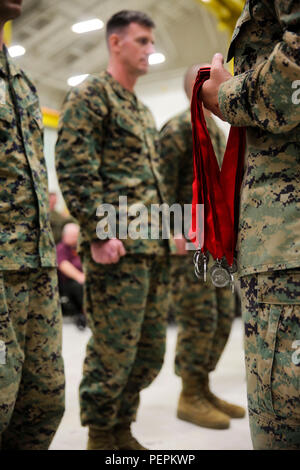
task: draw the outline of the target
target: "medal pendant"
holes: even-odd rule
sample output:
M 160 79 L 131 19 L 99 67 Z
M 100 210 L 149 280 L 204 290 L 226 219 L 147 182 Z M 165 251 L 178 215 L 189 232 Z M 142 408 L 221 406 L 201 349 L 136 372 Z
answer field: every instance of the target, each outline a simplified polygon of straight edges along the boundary
M 193 261 L 195 266 L 198 265 L 199 261 L 199 257 L 201 256 L 201 252 L 200 250 L 196 250 L 193 257 Z
M 231 279 L 231 288 L 233 295 L 235 291 L 234 280 L 234 279 L 232 272 L 230 275 Z
M 217 261 L 213 266 L 210 271 L 211 280 L 214 286 L 217 287 L 221 288 L 227 286 L 231 281 L 231 276 L 228 270 L 223 267 L 220 260 L 217 260 Z
M 204 254 L 203 259 L 203 277 L 205 283 L 207 279 L 207 272 L 208 256 L 207 258 Z
M 202 258 L 203 256 L 200 249 L 198 249 L 194 254 L 193 260 L 194 262 L 194 268 L 195 274 L 198 279 L 203 280 L 203 273 Z
M 197 250 L 194 255 L 193 261 L 194 259 L 195 273 L 196 277 L 202 281 L 206 282 L 206 277 L 207 265 L 208 257 L 199 250 Z

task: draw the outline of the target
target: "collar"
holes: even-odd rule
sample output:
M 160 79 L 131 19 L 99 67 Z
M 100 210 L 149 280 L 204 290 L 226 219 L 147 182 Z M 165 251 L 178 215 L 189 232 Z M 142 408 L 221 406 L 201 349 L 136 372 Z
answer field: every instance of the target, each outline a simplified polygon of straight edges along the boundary
M 138 106 L 138 101 L 136 96 L 135 93 L 131 92 L 123 87 L 109 72 L 105 71 L 105 76 L 108 82 L 109 82 L 113 89 L 121 98 L 131 102 L 133 105 Z
M 4 43 L 3 48 L 3 49 L 4 50 L 0 51 L 0 72 L 3 76 L 7 76 L 7 65 L 6 65 L 8 62 L 10 73 L 10 75 L 13 76 L 20 75 L 21 73 L 21 69 L 16 65 L 15 64 L 11 58 L 8 52 L 6 45 Z

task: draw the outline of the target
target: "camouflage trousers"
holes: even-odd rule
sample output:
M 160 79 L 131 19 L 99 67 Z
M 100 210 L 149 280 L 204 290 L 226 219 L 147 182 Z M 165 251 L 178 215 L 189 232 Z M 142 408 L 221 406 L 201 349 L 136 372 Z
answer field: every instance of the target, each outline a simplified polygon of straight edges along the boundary
M 229 288 L 215 288 L 208 278 L 206 283 L 202 283 L 195 275 L 192 254 L 185 256 L 171 256 L 172 302 L 178 327 L 178 331 L 175 361 L 175 373 L 182 377 L 192 375 L 202 380 L 209 373 L 215 369 L 229 336 L 234 316 L 234 296 Z
M 247 388 L 251 435 L 254 448 L 258 450 L 271 449 L 277 450 L 281 449 L 300 450 L 300 270 L 287 270 L 249 275 L 241 278 L 242 311 L 245 324 L 245 356 L 247 375 Z
M 104 429 L 110 429 L 118 423 L 131 422 L 135 420 L 139 401 L 139 392 L 154 380 L 161 368 L 164 359 L 168 301 L 168 258 L 145 255 L 125 255 L 117 264 L 101 265 L 84 258 L 84 268 L 86 275 L 84 302 L 88 323 L 92 333 L 87 348 L 80 391 L 81 419 L 82 425 L 95 425 Z
M 0 271 L 0 416 L 0 449 L 5 450 L 44 450 L 48 449 L 63 415 L 64 409 L 64 371 L 61 350 L 62 330 L 61 311 L 59 303 L 56 269 L 39 268 L 30 270 L 18 271 Z

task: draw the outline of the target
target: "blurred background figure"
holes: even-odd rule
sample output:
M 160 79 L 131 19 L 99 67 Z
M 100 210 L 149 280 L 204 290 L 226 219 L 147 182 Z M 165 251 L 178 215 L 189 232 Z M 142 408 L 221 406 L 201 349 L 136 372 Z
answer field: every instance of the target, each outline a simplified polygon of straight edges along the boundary
M 132 433 L 131 425 L 135 422 L 138 408 L 140 391 L 149 386 L 158 374 L 163 364 L 167 321 L 168 299 L 165 286 L 168 282 L 168 240 L 151 238 L 153 226 L 159 231 L 159 217 L 150 225 L 151 204 L 162 204 L 160 182 L 157 172 L 160 157 L 158 144 L 159 138 L 152 114 L 135 95 L 134 88 L 138 78 L 147 73 L 149 66 L 149 57 L 154 51 L 154 23 L 148 15 L 138 11 L 122 10 L 108 20 L 106 30 L 109 58 L 107 69 L 99 74 L 92 75 L 67 95 L 62 111 L 56 147 L 58 177 L 65 200 L 72 214 L 80 224 L 82 235 L 82 247 L 84 271 L 87 275 L 85 286 L 85 307 L 92 334 L 87 347 L 82 380 L 80 386 L 81 424 L 89 427 L 88 450 L 145 450 Z M 96 231 L 98 208 L 108 203 L 117 208 L 121 196 L 128 198 L 128 207 L 146 207 L 142 223 L 149 230 L 146 237 L 121 236 L 122 219 L 104 229 L 101 240 L 101 226 Z
M 43 122 L 36 87 L 12 57 L 4 42 L 5 26 L 22 14 L 22 0 L 0 0 L 0 137 L 1 145 L 0 174 L 0 326 L 1 359 L 0 372 L 0 449 L 4 451 L 48 450 L 64 413 L 65 385 L 61 330 L 62 322 L 57 285 L 56 254 L 49 218 L 48 193 L 48 183 L 43 143 Z M 38 10 L 36 4 L 32 10 Z
M 56 210 L 57 200 L 57 193 L 53 191 L 52 190 L 49 194 L 50 217 L 50 222 L 55 242 L 55 244 L 57 244 L 61 241 L 62 233 L 63 228 L 65 224 L 72 221 L 72 219 L 71 218 Z
M 175 364 L 175 372 L 182 378 L 182 391 L 178 402 L 177 417 L 203 427 L 219 429 L 225 429 L 229 427 L 231 418 L 243 418 L 246 411 L 241 407 L 226 402 L 213 395 L 209 387 L 209 375 L 216 367 L 228 339 L 234 317 L 234 296 L 229 288 L 215 288 L 209 280 L 205 283 L 201 283 L 194 274 L 193 263 L 193 251 L 186 252 L 186 240 L 182 235 L 176 242 L 177 250 L 176 255 L 172 257 L 172 270 L 171 274 L 173 295 L 173 305 L 178 326 L 178 333 Z M 167 122 L 161 131 L 162 161 L 162 172 L 166 192 L 165 199 L 171 205 L 175 203 L 190 204 L 192 200 L 193 160 L 191 113 L 189 108 Z M 225 137 L 207 110 L 204 110 L 207 126 L 219 165 L 221 166 L 225 148 Z M 200 65 L 194 65 L 187 70 L 184 80 L 184 87 L 189 101 L 191 100 L 193 87 Z
M 137 98 L 151 110 L 158 128 L 189 106 L 182 84 L 182 78 L 189 64 L 198 63 L 199 57 L 207 63 L 217 50 L 225 56 L 228 44 L 236 19 L 243 7 L 244 0 L 217 0 L 211 3 L 200 0 L 133 0 L 126 2 L 119 0 L 107 1 L 83 0 L 46 1 L 26 0 L 23 4 L 23 13 L 4 32 L 10 52 L 24 54 L 17 57 L 16 62 L 30 73 L 38 90 L 43 116 L 44 138 L 44 152 L 48 175 L 48 188 L 54 193 L 54 211 L 68 218 L 55 168 L 55 150 L 61 105 L 69 89 L 75 87 L 75 94 L 79 84 L 106 69 L 107 55 L 105 24 L 114 13 L 125 8 L 141 9 L 151 17 L 159 20 L 159 26 L 156 31 L 156 51 L 149 56 L 149 69 L 147 75 L 139 78 L 134 88 Z M 228 432 L 213 431 L 178 420 L 174 412 L 181 387 L 181 379 L 174 374 L 174 357 L 177 328 L 170 324 L 168 328 L 167 352 L 160 376 L 147 389 L 143 390 L 137 420 L 132 426 L 133 433 L 149 449 L 251 449 L 251 443 L 247 420 L 237 420 Z M 90 336 L 89 328 L 81 331 L 73 324 L 74 317 L 65 317 L 63 328 L 64 353 L 67 373 L 68 403 L 65 415 L 51 449 L 74 449 L 83 450 L 86 446 L 86 427 L 78 425 L 78 415 L 80 411 L 78 400 L 78 388 L 82 372 L 81 368 Z M 242 325 L 239 317 L 234 323 L 228 344 L 216 372 L 211 377 L 215 391 L 234 401 L 246 400 L 244 365 L 242 361 Z M 125 139 L 133 142 L 133 147 L 142 146 L 145 150 L 148 144 L 131 133 L 126 120 L 118 123 L 122 133 L 129 131 Z M 107 292 L 105 297 L 110 298 L 115 289 L 115 285 L 112 281 L 108 289 L 99 289 L 95 301 L 99 306 L 99 315 L 104 307 L 103 292 Z M 61 230 L 66 223 L 76 221 L 62 219 L 59 234 L 55 236 L 57 244 L 62 240 Z M 92 119 L 86 129 L 93 127 L 93 123 L 101 117 L 90 110 L 89 115 Z M 136 193 L 136 181 L 129 188 L 128 198 L 132 199 Z M 104 412 L 98 415 L 91 409 L 91 422 L 99 421 Z M 84 205 L 80 204 L 79 211 L 90 205 L 92 201 L 89 197 Z M 92 280 L 90 274 L 86 274 L 85 290 Z M 122 148 L 124 140 L 118 137 L 114 143 Z M 106 155 L 102 155 L 109 166 L 113 161 Z M 74 115 L 81 114 L 80 109 L 74 105 Z M 71 144 L 69 151 L 71 160 L 75 149 Z M 80 187 L 87 178 L 75 180 Z M 127 119 L 135 120 L 131 109 Z M 85 22 L 87 10 L 92 21 Z M 113 198 L 113 194 L 107 190 L 106 197 Z M 126 147 L 127 156 L 135 157 Z M 74 209 L 66 199 L 69 209 L 73 213 Z M 99 126 L 94 124 L 100 140 Z M 121 290 L 125 281 L 121 274 L 119 278 L 122 282 Z M 85 257 L 78 249 L 83 264 Z M 127 102 L 119 95 L 117 101 Z M 162 296 L 168 292 L 166 283 Z M 85 308 L 85 315 L 89 317 L 89 310 Z M 84 130 L 84 136 L 88 138 L 88 132 Z M 230 126 L 224 122 L 225 130 Z M 160 312 L 163 306 L 158 302 Z M 45 198 L 50 194 L 45 190 Z M 121 267 L 116 264 L 116 272 Z M 131 278 L 136 274 L 131 270 Z M 54 262 L 57 254 L 54 249 Z M 125 292 L 131 295 L 131 289 Z M 87 193 L 92 193 L 87 186 Z M 152 184 L 153 193 L 156 187 Z
M 83 272 L 80 258 L 77 252 L 77 247 L 79 232 L 79 226 L 74 223 L 67 223 L 62 230 L 62 238 L 60 242 L 57 246 L 57 256 L 58 268 L 59 288 L 61 299 L 63 315 L 69 315 L 73 317 L 79 329 L 84 329 L 86 325 L 85 316 L 83 310 L 83 285 L 85 281 L 85 276 Z

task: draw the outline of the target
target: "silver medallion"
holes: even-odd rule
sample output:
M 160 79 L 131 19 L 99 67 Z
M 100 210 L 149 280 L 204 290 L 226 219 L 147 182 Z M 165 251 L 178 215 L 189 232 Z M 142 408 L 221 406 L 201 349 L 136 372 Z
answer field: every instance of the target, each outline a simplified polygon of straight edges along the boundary
M 235 291 L 234 278 L 232 272 L 230 275 L 231 279 L 231 288 L 233 295 Z
M 193 259 L 194 261 L 195 273 L 196 277 L 202 281 L 206 282 L 206 278 L 208 259 L 208 254 L 204 254 L 201 250 L 197 250 L 194 255 Z
M 225 256 L 224 256 L 221 261 L 221 264 L 223 268 L 227 270 L 230 276 L 230 281 L 232 293 L 234 293 L 235 287 L 234 283 L 234 279 L 233 274 L 237 272 L 238 268 L 237 262 L 236 258 L 233 258 L 233 262 L 231 266 L 228 263 Z
M 230 284 L 232 279 L 231 275 L 228 270 L 223 267 L 222 266 L 220 261 L 217 261 L 215 265 L 214 264 L 210 271 L 211 280 L 214 286 L 217 287 L 221 288 L 225 287 Z

